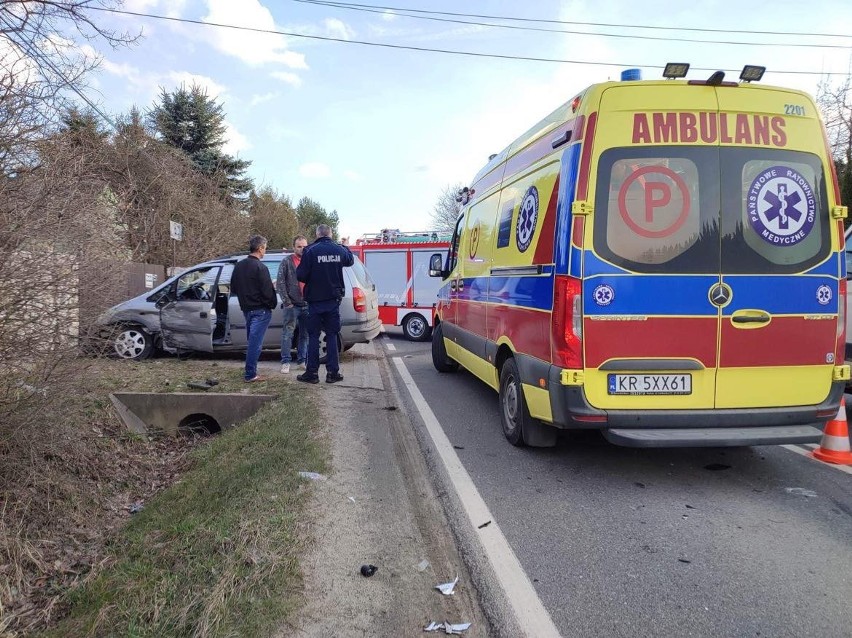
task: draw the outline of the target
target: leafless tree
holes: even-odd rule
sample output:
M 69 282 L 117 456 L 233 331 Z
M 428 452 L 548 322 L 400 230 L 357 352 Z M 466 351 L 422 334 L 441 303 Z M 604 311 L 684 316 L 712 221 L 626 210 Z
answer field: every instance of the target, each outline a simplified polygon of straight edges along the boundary
M 454 229 L 461 206 L 461 202 L 458 200 L 459 194 L 463 186 L 460 182 L 454 185 L 449 185 L 444 188 L 435 203 L 432 215 L 432 223 L 435 230 L 446 231 L 450 231 Z
M 852 73 L 838 83 L 834 83 L 827 79 L 823 80 L 818 87 L 817 96 L 817 101 L 821 110 L 832 155 L 838 170 L 838 178 L 841 189 L 841 201 L 847 205 L 852 204 Z

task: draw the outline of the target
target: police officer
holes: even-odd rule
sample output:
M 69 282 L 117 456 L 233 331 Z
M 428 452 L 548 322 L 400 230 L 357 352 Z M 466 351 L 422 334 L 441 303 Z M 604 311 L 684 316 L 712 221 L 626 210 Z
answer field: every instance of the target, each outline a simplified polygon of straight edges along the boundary
M 297 280 L 305 284 L 304 297 L 308 304 L 307 328 L 309 336 L 307 366 L 305 373 L 297 376 L 297 380 L 315 384 L 319 382 L 319 333 L 324 330 L 327 340 L 326 383 L 335 383 L 342 380 L 343 376 L 339 373 L 338 336 L 340 329 L 339 304 L 345 293 L 345 286 L 342 268 L 354 265 L 354 257 L 348 248 L 333 241 L 331 227 L 322 223 L 316 230 L 316 241 L 304 250 L 301 261 L 296 271 Z

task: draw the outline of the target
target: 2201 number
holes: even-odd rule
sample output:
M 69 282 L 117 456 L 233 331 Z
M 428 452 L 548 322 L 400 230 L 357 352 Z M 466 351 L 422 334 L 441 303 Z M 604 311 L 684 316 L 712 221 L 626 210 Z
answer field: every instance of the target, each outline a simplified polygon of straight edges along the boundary
M 785 110 L 785 114 L 790 115 L 794 115 L 805 116 L 805 109 L 803 106 L 791 104 L 785 104 L 784 106 Z

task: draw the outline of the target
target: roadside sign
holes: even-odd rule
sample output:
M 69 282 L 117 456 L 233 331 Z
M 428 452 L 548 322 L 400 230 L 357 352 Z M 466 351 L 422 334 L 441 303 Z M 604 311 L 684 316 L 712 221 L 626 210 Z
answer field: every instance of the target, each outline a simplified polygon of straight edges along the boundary
M 145 289 L 152 289 L 157 279 L 156 274 L 152 273 L 145 273 Z
M 170 238 L 178 241 L 182 241 L 183 237 L 183 225 L 177 222 L 170 221 Z

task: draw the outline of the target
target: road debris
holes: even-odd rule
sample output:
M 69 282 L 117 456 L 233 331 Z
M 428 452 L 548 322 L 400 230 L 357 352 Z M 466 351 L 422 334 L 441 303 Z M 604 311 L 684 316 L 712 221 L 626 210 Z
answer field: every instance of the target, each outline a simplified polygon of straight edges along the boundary
M 447 595 L 453 595 L 455 587 L 459 579 L 458 575 L 454 580 L 450 582 L 437 585 L 433 588 L 440 590 L 442 594 Z
M 491 521 L 489 521 L 491 520 L 487 521 L 478 526 L 478 529 L 481 529 L 490 525 Z
M 356 504 L 356 501 L 354 497 L 350 496 L 349 495 L 348 500 L 349 500 L 354 504 Z
M 209 385 L 207 382 L 197 381 L 191 381 L 187 382 L 187 386 L 192 389 L 196 389 L 206 391 L 210 390 L 213 386 Z
M 417 565 L 417 569 L 420 573 L 424 571 L 430 566 L 430 562 L 426 559 L 424 559 Z
M 817 493 L 811 490 L 799 487 L 788 487 L 784 490 L 790 494 L 802 496 L 810 498 L 814 498 L 818 496 Z
M 370 564 L 366 564 L 361 566 L 360 571 L 361 575 L 367 578 L 371 577 L 378 571 L 378 567 Z
M 731 469 L 730 465 L 718 463 L 710 463 L 712 464 L 704 465 L 704 469 L 711 471 L 719 471 L 724 470 Z
M 305 478 L 316 481 L 325 481 L 327 477 L 321 474 L 316 472 L 304 471 L 299 471 L 298 473 L 300 477 Z
M 140 501 L 141 502 L 132 503 L 134 504 L 130 505 L 128 509 L 130 514 L 134 514 L 138 513 L 144 509 L 144 504 Z
M 429 625 L 424 628 L 424 632 L 433 632 L 443 629 L 446 635 L 458 635 L 470 628 L 473 623 L 463 623 L 453 624 L 446 621 L 442 623 L 437 623 L 433 621 Z

